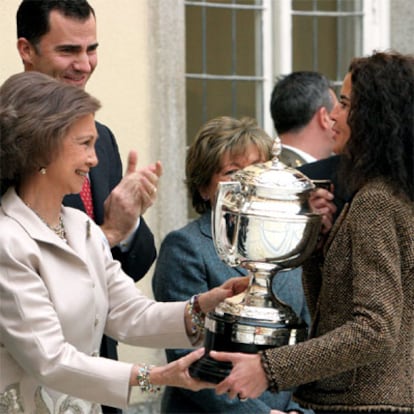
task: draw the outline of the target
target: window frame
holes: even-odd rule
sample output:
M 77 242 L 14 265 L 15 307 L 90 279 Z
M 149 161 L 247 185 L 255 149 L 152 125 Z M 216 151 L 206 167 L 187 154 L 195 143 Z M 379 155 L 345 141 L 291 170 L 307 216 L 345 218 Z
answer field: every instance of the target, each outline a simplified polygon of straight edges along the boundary
M 256 65 L 261 65 L 261 76 L 245 76 L 201 73 L 186 73 L 186 79 L 202 79 L 207 80 L 212 79 L 235 80 L 254 80 L 261 83 L 256 87 L 263 90 L 257 89 L 256 98 L 256 117 L 263 128 L 270 134 L 274 134 L 273 124 L 269 109 L 269 102 L 275 79 L 281 75 L 290 73 L 292 69 L 292 37 L 293 17 L 299 14 L 292 9 L 292 0 L 261 0 L 259 5 L 243 5 L 234 0 L 230 3 L 216 3 L 206 0 L 193 1 L 184 0 L 185 6 L 201 6 L 230 9 L 253 9 L 261 11 L 261 33 L 257 33 L 256 40 L 261 38 L 262 50 L 256 56 Z M 390 0 L 362 0 L 362 52 L 364 56 L 370 54 L 375 50 L 387 50 L 390 46 Z M 353 12 L 316 12 L 317 15 L 351 15 Z M 342 79 L 337 79 L 333 82 L 338 86 L 342 83 Z

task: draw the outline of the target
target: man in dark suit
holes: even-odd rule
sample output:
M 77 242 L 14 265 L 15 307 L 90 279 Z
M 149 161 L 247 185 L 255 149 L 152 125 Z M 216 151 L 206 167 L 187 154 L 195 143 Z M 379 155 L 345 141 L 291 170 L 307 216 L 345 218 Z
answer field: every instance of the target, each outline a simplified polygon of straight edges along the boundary
M 334 135 L 330 113 L 336 102 L 336 97 L 327 78 L 318 72 L 306 71 L 297 71 L 279 79 L 274 86 L 271 97 L 270 109 L 275 129 L 282 143 L 282 150 L 279 158 L 285 164 L 291 167 L 296 168 L 306 163 L 329 157 L 332 153 L 335 143 Z
M 155 260 L 156 252 L 153 235 L 141 216 L 155 200 L 158 180 L 162 173 L 162 168 L 159 162 L 144 168 L 137 169 L 137 155 L 133 150 L 129 153 L 126 175 L 122 178 L 122 165 L 117 143 L 109 128 L 97 122 L 96 125 L 99 137 L 96 146 L 98 165 L 90 171 L 89 180 L 85 180 L 85 191 L 92 200 L 90 211 L 87 207 L 88 202 L 78 194 L 67 196 L 63 204 L 86 211 L 102 229 L 112 249 L 113 256 L 120 261 L 125 272 L 136 281 L 142 278 Z M 95 12 L 86 0 L 22 0 L 17 13 L 17 46 L 25 71 L 35 70 L 49 75 L 61 81 L 84 89 L 97 64 L 97 43 Z M 101 355 L 117 359 L 116 343 L 105 336 L 101 346 Z M 120 412 L 109 407 L 103 407 L 105 413 Z

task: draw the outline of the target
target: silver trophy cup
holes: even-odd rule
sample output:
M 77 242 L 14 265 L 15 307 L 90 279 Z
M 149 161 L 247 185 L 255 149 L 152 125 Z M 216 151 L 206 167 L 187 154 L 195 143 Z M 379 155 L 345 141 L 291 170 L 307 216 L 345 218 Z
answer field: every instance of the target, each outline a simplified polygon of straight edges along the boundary
M 190 367 L 190 374 L 194 377 L 211 382 L 218 383 L 228 375 L 232 364 L 215 361 L 208 354 L 210 350 L 255 353 L 263 349 L 301 342 L 307 338 L 307 325 L 295 313 L 290 306 L 277 297 L 271 288 L 273 280 L 281 270 L 299 267 L 314 249 L 320 232 L 321 216 L 311 212 L 308 203 L 309 194 L 315 187 L 311 180 L 298 171 L 286 166 L 278 160 L 276 151 L 275 159 L 267 163 L 252 165 L 236 173 L 232 181 L 219 183 L 212 221 L 214 242 L 217 252 L 223 261 L 231 266 L 242 266 L 249 270 L 250 283 L 247 290 L 238 301 L 231 298 L 219 304 L 214 311 L 206 316 L 204 345 L 206 352 L 204 356 Z

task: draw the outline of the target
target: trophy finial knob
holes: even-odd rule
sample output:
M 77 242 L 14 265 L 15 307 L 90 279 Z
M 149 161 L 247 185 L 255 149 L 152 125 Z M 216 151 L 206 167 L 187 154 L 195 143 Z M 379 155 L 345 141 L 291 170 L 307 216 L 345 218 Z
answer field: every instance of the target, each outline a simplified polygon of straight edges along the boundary
M 282 150 L 282 146 L 281 141 L 278 135 L 276 135 L 274 139 L 272 150 L 273 160 L 272 158 L 273 163 L 278 162 L 279 160 L 279 155 L 280 155 Z

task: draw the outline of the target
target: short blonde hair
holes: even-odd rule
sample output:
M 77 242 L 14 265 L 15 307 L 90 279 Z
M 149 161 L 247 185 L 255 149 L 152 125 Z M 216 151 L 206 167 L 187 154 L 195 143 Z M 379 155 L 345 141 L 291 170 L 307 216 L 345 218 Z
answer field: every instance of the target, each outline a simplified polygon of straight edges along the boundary
M 214 174 L 221 169 L 221 163 L 223 154 L 228 151 L 233 155 L 245 154 L 249 144 L 254 144 L 257 148 L 261 156 L 266 160 L 272 159 L 272 148 L 274 140 L 261 128 L 257 124 L 255 119 L 248 117 L 237 119 L 231 117 L 223 116 L 212 119 L 204 124 L 198 132 L 193 143 L 188 150 L 186 160 L 186 183 L 189 195 L 193 206 L 198 213 L 202 214 L 211 208 L 210 201 L 203 199 L 200 193 L 200 189 L 208 186 Z

